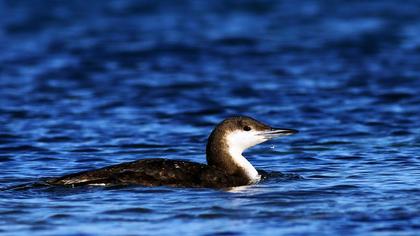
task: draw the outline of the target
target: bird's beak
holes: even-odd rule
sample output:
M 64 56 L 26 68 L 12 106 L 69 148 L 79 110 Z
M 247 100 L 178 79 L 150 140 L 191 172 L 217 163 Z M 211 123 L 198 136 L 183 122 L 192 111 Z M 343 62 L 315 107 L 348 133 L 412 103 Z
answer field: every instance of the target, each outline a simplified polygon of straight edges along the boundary
M 270 139 L 275 138 L 281 136 L 285 136 L 294 134 L 298 133 L 298 131 L 293 129 L 277 128 L 271 128 L 271 129 L 266 131 L 262 131 L 259 135 L 261 135 L 265 137 L 263 138 Z

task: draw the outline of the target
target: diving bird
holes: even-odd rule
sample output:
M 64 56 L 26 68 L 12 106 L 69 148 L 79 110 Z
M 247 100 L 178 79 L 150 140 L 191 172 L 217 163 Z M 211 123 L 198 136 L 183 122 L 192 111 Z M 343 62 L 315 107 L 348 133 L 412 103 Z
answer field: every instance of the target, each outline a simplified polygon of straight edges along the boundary
M 250 117 L 244 116 L 236 116 L 225 119 L 216 126 L 208 138 L 206 149 L 206 155 L 207 165 L 199 163 L 181 160 L 161 159 L 162 158 L 145 159 L 108 166 L 103 168 L 75 173 L 56 178 L 46 179 L 46 183 L 50 185 L 74 186 L 93 185 L 132 185 L 153 186 L 198 187 L 221 188 L 257 184 L 266 172 L 262 171 L 257 171 L 254 167 L 241 153 L 251 147 L 277 137 L 294 134 L 299 131 L 293 129 L 273 128 Z

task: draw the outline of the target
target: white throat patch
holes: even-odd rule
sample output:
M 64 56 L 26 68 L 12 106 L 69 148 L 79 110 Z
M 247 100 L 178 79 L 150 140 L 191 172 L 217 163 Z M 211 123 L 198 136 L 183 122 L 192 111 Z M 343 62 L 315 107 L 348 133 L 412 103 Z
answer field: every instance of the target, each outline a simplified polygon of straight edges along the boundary
M 245 173 L 248 177 L 250 181 L 250 184 L 255 183 L 259 181 L 261 177 L 258 172 L 246 158 L 242 155 L 243 151 L 251 147 L 263 142 L 268 141 L 264 137 L 260 135 L 255 131 L 236 131 L 229 133 L 226 137 L 228 148 L 228 152 L 232 157 L 236 165 L 243 169 Z

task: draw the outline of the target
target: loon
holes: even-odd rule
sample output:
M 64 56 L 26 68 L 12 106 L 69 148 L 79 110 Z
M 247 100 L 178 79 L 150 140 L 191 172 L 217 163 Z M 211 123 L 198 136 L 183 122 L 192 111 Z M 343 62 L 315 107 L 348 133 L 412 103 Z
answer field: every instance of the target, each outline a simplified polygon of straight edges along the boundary
M 207 165 L 183 160 L 174 160 L 158 158 L 137 160 L 137 161 L 123 163 L 98 169 L 80 172 L 46 180 L 47 185 L 71 186 L 96 185 L 110 186 L 119 185 L 165 186 L 182 187 L 190 187 L 223 188 L 250 185 L 258 183 L 266 172 L 262 171 L 257 171 L 251 163 L 242 155 L 243 151 L 251 147 L 276 137 L 294 134 L 299 131 L 293 129 L 273 128 L 250 117 L 244 116 L 236 116 L 225 119 L 216 126 L 208 138 L 206 149 L 206 155 Z

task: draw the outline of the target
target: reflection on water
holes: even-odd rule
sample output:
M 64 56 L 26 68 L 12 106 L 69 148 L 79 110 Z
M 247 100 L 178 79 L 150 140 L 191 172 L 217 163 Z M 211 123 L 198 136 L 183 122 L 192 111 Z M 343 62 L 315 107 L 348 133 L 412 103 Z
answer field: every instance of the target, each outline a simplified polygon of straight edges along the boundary
M 293 1 L 242 1 L 206 2 L 202 1 L 154 2 L 124 0 L 108 2 L 99 1 L 43 2 L 0 1 L 0 116 L 0 188 L 34 182 L 40 178 L 65 174 L 142 158 L 165 157 L 205 162 L 205 142 L 213 126 L 225 117 L 236 114 L 250 115 L 274 126 L 297 128 L 301 133 L 257 146 L 244 154 L 259 169 L 303 176 L 295 179 L 271 177 L 257 185 L 224 190 L 157 187 L 101 187 L 61 188 L 42 186 L 16 191 L 0 191 L 0 233 L 7 235 L 47 234 L 56 235 L 127 235 L 131 234 L 240 235 L 306 234 L 350 235 L 416 235 L 420 227 L 419 195 L 420 171 L 419 67 L 420 3 L 406 0 L 403 4 L 393 1 L 304 1 L 297 4 Z

